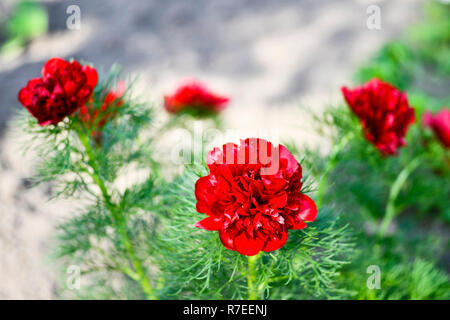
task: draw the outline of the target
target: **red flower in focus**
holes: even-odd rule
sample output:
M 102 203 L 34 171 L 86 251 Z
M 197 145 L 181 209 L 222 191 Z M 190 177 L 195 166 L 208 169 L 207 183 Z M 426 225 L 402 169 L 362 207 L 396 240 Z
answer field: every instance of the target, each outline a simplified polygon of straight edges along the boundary
M 88 66 L 82 66 L 76 61 L 69 62 L 59 58 L 52 58 L 46 63 L 42 69 L 42 78 L 35 78 L 30 80 L 27 85 L 19 91 L 18 98 L 20 102 L 38 121 L 40 125 L 56 124 L 67 116 L 72 114 L 88 101 L 97 83 L 98 78 L 96 70 Z
M 450 148 L 450 108 L 445 108 L 447 109 L 443 109 L 435 115 L 433 115 L 429 112 L 426 112 L 423 117 L 423 123 L 427 126 L 431 128 L 439 139 L 444 147 Z
M 241 142 L 240 146 L 230 143 L 223 145 L 222 149 L 216 148 L 208 153 L 207 162 L 210 171 L 209 175 L 201 178 L 196 182 L 195 191 L 198 213 L 205 213 L 208 217 L 196 223 L 196 227 L 212 231 L 218 231 L 221 241 L 226 248 L 250 256 L 255 255 L 262 250 L 267 252 L 279 249 L 286 243 L 289 229 L 302 229 L 306 227 L 305 221 L 311 222 L 315 220 L 317 213 L 316 206 L 312 199 L 301 192 L 302 184 L 302 169 L 300 165 L 287 149 L 281 145 L 275 148 L 271 143 L 261 139 L 247 139 Z
M 116 91 L 109 91 L 106 95 L 101 106 L 99 108 L 95 108 L 93 104 L 91 99 L 90 103 L 82 106 L 80 110 L 80 117 L 81 121 L 85 123 L 90 129 L 96 128 L 101 129 L 106 123 L 109 118 L 113 118 L 116 114 L 118 109 L 123 103 L 122 97 L 123 97 L 125 90 L 125 83 L 119 80 Z
M 396 154 L 397 148 L 406 144 L 404 138 L 408 128 L 415 120 L 414 109 L 409 106 L 406 94 L 401 92 L 393 86 L 378 79 L 373 79 L 362 86 L 351 90 L 345 87 L 342 88 L 343 94 L 350 108 L 359 118 L 362 124 L 365 137 L 376 146 L 383 155 L 391 155 Z
M 202 84 L 196 81 L 193 81 L 179 87 L 173 95 L 168 95 L 164 96 L 164 106 L 169 113 L 178 113 L 185 110 L 191 110 L 217 113 L 224 109 L 229 101 L 229 98 L 212 93 Z

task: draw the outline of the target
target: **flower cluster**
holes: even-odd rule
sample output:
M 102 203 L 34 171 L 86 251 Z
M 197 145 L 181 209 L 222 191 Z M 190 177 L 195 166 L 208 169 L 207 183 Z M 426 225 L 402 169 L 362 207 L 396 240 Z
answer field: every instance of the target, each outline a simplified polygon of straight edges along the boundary
M 302 186 L 302 168 L 290 152 L 283 146 L 274 147 L 271 143 L 261 139 L 247 139 L 238 146 L 231 143 L 223 145 L 222 149 L 216 148 L 208 153 L 207 162 L 210 171 L 209 175 L 199 179 L 195 186 L 195 194 L 197 201 L 197 211 L 209 216 L 195 224 L 200 228 L 212 231 L 218 231 L 221 241 L 226 248 L 250 256 L 255 255 L 262 250 L 267 252 L 279 249 L 286 243 L 289 229 L 304 229 L 307 223 L 315 220 L 317 213 L 316 205 L 310 198 L 301 192 Z
M 209 152 L 207 158 L 209 174 L 199 179 L 195 186 L 196 210 L 208 216 L 195 225 L 200 228 L 218 232 L 223 245 L 227 248 L 249 256 L 255 255 L 262 251 L 270 252 L 279 249 L 286 243 L 289 230 L 306 228 L 306 222 L 315 221 L 317 213 L 316 203 L 302 192 L 302 168 L 292 154 L 282 145 L 276 147 L 262 139 L 253 138 L 241 141 L 240 145 L 229 143 Z M 99 98 L 93 92 L 98 80 L 96 69 L 87 66 L 83 66 L 76 61 L 69 62 L 59 58 L 52 58 L 43 66 L 41 78 L 31 79 L 25 88 L 20 89 L 18 99 L 38 121 L 40 125 L 56 124 L 67 116 L 79 111 L 77 119 L 81 121 L 98 143 L 102 138 L 102 127 L 117 114 L 119 107 L 123 105 L 124 81 L 119 82 L 116 90 L 102 91 Z M 374 79 L 360 87 L 349 89 L 343 86 L 342 91 L 348 106 L 360 119 L 365 137 L 376 146 L 383 155 L 396 155 L 398 147 L 406 145 L 404 138 L 410 125 L 415 121 L 414 109 L 410 107 L 406 95 L 393 86 L 378 79 Z M 192 110 L 199 112 L 219 112 L 227 105 L 229 98 L 212 93 L 203 84 L 193 81 L 178 88 L 174 94 L 164 97 L 166 111 L 173 113 Z M 423 123 L 432 129 L 445 147 L 450 148 L 450 111 L 446 109 L 435 115 L 426 112 Z
M 170 113 L 178 113 L 191 110 L 199 112 L 204 112 L 217 113 L 224 109 L 229 101 L 228 97 L 218 95 L 210 91 L 202 84 L 196 81 L 191 81 L 179 87 L 174 94 L 164 96 L 164 105 L 166 110 Z
M 342 90 L 344 97 L 350 108 L 359 118 L 362 124 L 365 137 L 376 146 L 383 155 L 393 155 L 397 153 L 397 148 L 406 144 L 404 138 L 409 127 L 415 120 L 414 109 L 409 106 L 406 94 L 401 92 L 393 86 L 378 79 L 373 79 L 360 87 L 349 89 L 343 86 Z
M 431 114 L 430 112 L 426 112 L 423 117 L 423 123 L 432 129 L 444 147 L 450 149 L 450 108 L 445 108 L 447 109 L 443 109 L 435 115 Z
M 76 61 L 69 62 L 59 58 L 52 58 L 46 63 L 42 69 L 42 77 L 31 79 L 26 86 L 19 91 L 18 98 L 22 105 L 37 119 L 39 124 L 43 126 L 51 124 L 56 124 L 82 107 L 90 98 L 98 80 L 98 76 L 96 70 L 88 66 L 83 66 Z

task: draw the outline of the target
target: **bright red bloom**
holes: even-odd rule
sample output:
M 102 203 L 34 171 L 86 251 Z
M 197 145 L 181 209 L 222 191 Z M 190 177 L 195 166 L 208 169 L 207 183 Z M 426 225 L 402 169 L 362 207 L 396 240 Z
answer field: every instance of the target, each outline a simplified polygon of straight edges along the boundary
M 59 58 L 52 58 L 46 63 L 42 69 L 42 78 L 35 78 L 30 80 L 27 85 L 19 91 L 18 98 L 20 102 L 38 121 L 40 125 L 56 124 L 62 120 L 67 116 L 72 114 L 88 101 L 97 83 L 98 78 L 96 70 L 88 66 L 82 66 L 76 61 L 69 62 Z
M 393 155 L 397 153 L 397 148 L 406 145 L 404 138 L 410 124 L 414 123 L 415 120 L 414 109 L 409 106 L 406 94 L 401 92 L 393 86 L 378 79 L 373 79 L 362 86 L 351 90 L 345 87 L 342 88 L 343 94 L 350 108 L 359 118 L 362 124 L 365 137 L 376 146 L 383 155 Z
M 221 96 L 211 92 L 202 84 L 196 81 L 192 81 L 179 87 L 173 95 L 168 95 L 164 96 L 164 106 L 169 113 L 178 113 L 185 110 L 191 110 L 217 113 L 224 109 L 229 101 L 228 97 Z
M 123 81 L 119 81 L 117 86 L 117 90 L 108 92 L 105 97 L 102 104 L 99 108 L 94 108 L 92 99 L 88 104 L 82 106 L 80 110 L 80 119 L 91 129 L 96 128 L 101 129 L 106 123 L 109 118 L 113 118 L 116 114 L 119 107 L 123 105 L 123 101 L 122 98 L 125 92 L 125 84 Z
M 432 129 L 444 147 L 450 148 L 450 108 L 445 108 L 447 109 L 443 109 L 435 115 L 433 115 L 429 112 L 426 112 L 423 117 L 423 123 Z
M 302 169 L 300 165 L 288 150 L 282 144 L 275 148 L 271 143 L 261 139 L 248 139 L 241 141 L 240 146 L 230 143 L 223 145 L 222 149 L 216 148 L 208 153 L 207 162 L 210 171 L 209 175 L 201 178 L 196 182 L 195 191 L 198 213 L 205 213 L 208 217 L 196 223 L 196 227 L 212 231 L 218 231 L 221 241 L 226 248 L 250 256 L 255 255 L 262 250 L 267 252 L 279 249 L 286 243 L 289 229 L 302 229 L 306 227 L 305 221 L 311 222 L 315 220 L 317 213 L 316 206 L 312 199 L 301 192 L 302 184 Z

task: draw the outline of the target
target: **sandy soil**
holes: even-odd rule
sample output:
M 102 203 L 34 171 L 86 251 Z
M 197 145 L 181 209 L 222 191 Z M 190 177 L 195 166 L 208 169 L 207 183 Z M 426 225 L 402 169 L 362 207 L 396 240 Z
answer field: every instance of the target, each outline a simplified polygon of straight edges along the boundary
M 53 56 L 73 57 L 93 62 L 96 67 L 106 70 L 114 63 L 122 64 L 126 73 L 140 75 L 138 90 L 149 99 L 159 102 L 163 93 L 172 90 L 179 80 L 188 77 L 196 77 L 210 84 L 217 91 L 229 94 L 234 101 L 224 115 L 227 128 L 274 129 L 287 136 L 294 136 L 299 140 L 311 143 L 319 141 L 308 132 L 308 122 L 297 106 L 301 104 L 320 111 L 325 105 L 339 100 L 339 86 L 351 81 L 352 71 L 386 41 L 401 35 L 407 26 L 418 21 L 421 17 L 420 0 L 361 1 L 351 0 L 185 0 L 173 1 L 88 0 L 82 1 L 44 1 L 50 13 L 50 34 L 32 42 L 24 53 L 11 60 L 0 56 L 0 298 L 13 299 L 55 299 L 55 268 L 47 262 L 49 238 L 53 227 L 60 217 L 69 214 L 71 203 L 67 201 L 48 201 L 51 185 L 31 188 L 28 178 L 33 162 L 32 154 L 24 158 L 10 125 L 14 110 L 21 108 L 16 99 L 17 92 L 31 78 L 39 75 L 40 69 L 47 59 Z M 71 4 L 79 4 L 82 15 L 81 30 L 66 30 L 66 7 Z M 381 30 L 369 30 L 366 26 L 368 4 L 378 4 L 381 8 Z

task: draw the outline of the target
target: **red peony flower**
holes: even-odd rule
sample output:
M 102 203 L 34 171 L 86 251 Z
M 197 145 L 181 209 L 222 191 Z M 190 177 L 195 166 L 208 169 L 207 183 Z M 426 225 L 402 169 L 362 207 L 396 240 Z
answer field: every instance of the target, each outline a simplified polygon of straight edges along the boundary
M 224 109 L 229 101 L 229 98 L 212 93 L 202 84 L 196 81 L 193 81 L 179 87 L 173 95 L 168 96 L 164 96 L 164 106 L 169 113 L 178 113 L 187 110 L 191 110 L 217 113 Z
M 80 110 L 80 119 L 91 129 L 96 128 L 101 129 L 106 123 L 109 118 L 113 118 L 116 114 L 119 107 L 123 105 L 123 101 L 122 98 L 125 92 L 125 83 L 119 80 L 116 91 L 109 91 L 106 95 L 100 108 L 95 108 L 92 103 L 92 98 L 90 103 L 83 105 Z
M 433 116 L 430 112 L 426 112 L 423 117 L 423 123 L 427 126 L 431 128 L 439 139 L 444 147 L 450 148 L 450 108 L 445 108 L 447 109 L 443 109 L 435 115 Z
M 409 106 L 406 94 L 401 92 L 393 86 L 378 79 L 373 79 L 362 86 L 351 90 L 345 87 L 342 88 L 343 94 L 350 108 L 359 118 L 362 124 L 365 137 L 376 146 L 383 155 L 392 155 L 397 153 L 397 148 L 406 145 L 404 138 L 408 128 L 415 120 L 414 109 Z
M 44 66 L 42 70 L 42 78 L 35 78 L 30 80 L 27 85 L 19 91 L 18 98 L 20 102 L 38 121 L 40 125 L 56 124 L 62 120 L 67 116 L 72 114 L 88 101 L 97 83 L 98 78 L 96 70 L 88 66 L 82 66 L 76 61 L 69 62 L 59 58 L 51 58 Z
M 252 138 L 241 142 L 240 146 L 230 143 L 223 145 L 222 149 L 216 148 L 208 153 L 207 162 L 210 171 L 209 175 L 201 178 L 196 182 L 195 191 L 198 213 L 205 213 L 208 217 L 196 223 L 196 227 L 212 231 L 218 231 L 221 241 L 226 248 L 250 256 L 255 255 L 262 250 L 267 252 L 279 249 L 286 243 L 289 229 L 302 229 L 306 227 L 305 221 L 311 222 L 315 220 L 317 213 L 316 206 L 312 199 L 301 192 L 302 184 L 302 169 L 300 165 L 287 149 L 281 145 L 275 148 L 271 143 L 264 140 Z

